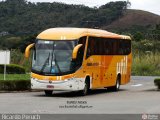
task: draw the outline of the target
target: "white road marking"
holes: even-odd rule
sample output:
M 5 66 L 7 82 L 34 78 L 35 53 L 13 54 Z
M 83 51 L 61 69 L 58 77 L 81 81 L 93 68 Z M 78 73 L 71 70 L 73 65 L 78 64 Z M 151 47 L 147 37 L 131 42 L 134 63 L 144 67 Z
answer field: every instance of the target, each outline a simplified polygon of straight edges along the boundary
M 133 85 L 130 86 L 136 87 L 143 86 L 143 84 L 135 84 Z

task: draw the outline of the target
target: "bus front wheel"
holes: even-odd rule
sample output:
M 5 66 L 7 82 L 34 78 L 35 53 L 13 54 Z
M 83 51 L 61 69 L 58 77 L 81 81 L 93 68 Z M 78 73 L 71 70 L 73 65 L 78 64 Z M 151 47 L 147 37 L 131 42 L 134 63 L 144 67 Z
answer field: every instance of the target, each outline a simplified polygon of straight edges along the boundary
M 88 94 L 90 86 L 90 84 L 89 80 L 85 80 L 85 82 L 84 89 L 80 91 L 80 95 L 84 96 Z
M 53 91 L 51 90 L 46 90 L 44 91 L 46 96 L 52 96 Z

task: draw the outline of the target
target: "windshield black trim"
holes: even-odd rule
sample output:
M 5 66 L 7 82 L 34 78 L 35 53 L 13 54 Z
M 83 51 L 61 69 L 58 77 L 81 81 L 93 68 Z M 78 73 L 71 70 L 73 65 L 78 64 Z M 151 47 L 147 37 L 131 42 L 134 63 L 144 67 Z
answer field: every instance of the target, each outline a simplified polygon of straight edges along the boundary
M 40 72 L 33 69 L 31 69 L 31 73 L 32 72 L 36 74 L 48 76 L 59 76 L 71 74 L 76 72 L 80 67 L 78 67 L 72 71 L 65 72 L 57 73 L 52 73 Z

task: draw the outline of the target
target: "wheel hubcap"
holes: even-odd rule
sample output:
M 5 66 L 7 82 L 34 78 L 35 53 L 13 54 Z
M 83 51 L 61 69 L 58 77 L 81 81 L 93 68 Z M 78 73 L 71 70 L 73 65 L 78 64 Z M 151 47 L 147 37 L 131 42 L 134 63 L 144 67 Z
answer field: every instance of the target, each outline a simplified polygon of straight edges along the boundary
M 117 89 L 119 89 L 120 84 L 118 79 L 117 84 Z

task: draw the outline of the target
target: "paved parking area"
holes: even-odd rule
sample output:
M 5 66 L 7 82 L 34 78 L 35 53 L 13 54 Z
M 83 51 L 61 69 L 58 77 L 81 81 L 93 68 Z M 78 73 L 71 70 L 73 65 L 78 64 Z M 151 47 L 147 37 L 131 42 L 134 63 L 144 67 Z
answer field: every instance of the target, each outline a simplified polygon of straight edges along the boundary
M 110 92 L 105 89 L 100 89 L 91 91 L 90 95 L 84 96 L 79 96 L 76 92 L 68 93 L 60 92 L 56 92 L 50 97 L 46 97 L 43 92 L 24 92 L 4 93 L 0 93 L 0 113 L 16 113 L 41 114 L 39 113 L 46 114 L 135 114 L 152 113 L 157 114 L 155 113 L 160 113 L 160 91 L 157 91 L 156 87 L 154 85 L 153 81 L 155 77 L 144 77 L 134 76 L 129 84 L 121 86 L 121 88 L 119 92 Z

